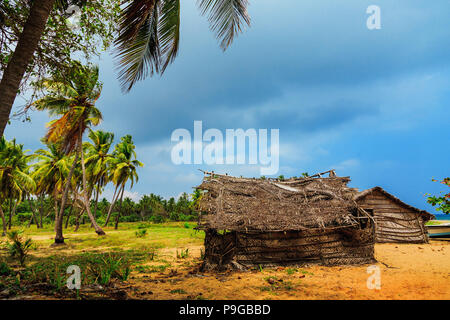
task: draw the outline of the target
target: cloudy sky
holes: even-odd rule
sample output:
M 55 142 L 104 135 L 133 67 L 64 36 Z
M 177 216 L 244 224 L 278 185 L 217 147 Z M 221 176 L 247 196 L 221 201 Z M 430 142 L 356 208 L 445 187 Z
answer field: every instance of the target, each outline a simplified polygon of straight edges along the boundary
M 210 169 L 235 175 L 259 176 L 259 167 L 248 165 L 173 165 L 170 155 L 174 144 L 170 140 L 173 129 L 184 128 L 193 132 L 194 120 L 203 120 L 203 129 L 280 129 L 280 175 L 297 176 L 304 172 L 314 173 L 334 168 L 339 176 L 352 176 L 351 186 L 362 189 L 379 185 L 412 205 L 435 212 L 427 203 L 424 193 L 444 191 L 444 187 L 430 180 L 450 175 L 449 123 L 450 111 L 450 2 L 446 0 L 425 1 L 413 0 L 351 0 L 343 1 L 253 0 L 249 8 L 252 24 L 225 53 L 221 51 L 205 19 L 201 17 L 193 1 L 182 1 L 182 37 L 179 57 L 164 75 L 140 82 L 128 95 L 121 94 L 110 54 L 104 54 L 99 62 L 104 89 L 98 104 L 104 115 L 102 129 L 115 132 L 117 141 L 121 135 L 131 134 L 137 146 L 138 157 L 146 166 L 139 171 L 140 181 L 128 194 L 137 200 L 141 194 L 156 193 L 168 197 L 190 191 L 201 182 L 202 175 L 197 169 Z M 46 114 L 33 112 L 31 123 L 14 122 L 6 130 L 7 138 L 15 137 L 29 149 L 34 150 L 41 147 L 39 139 L 45 133 Z M 369 30 L 366 26 L 366 8 L 373 3 L 381 8 L 381 30 Z

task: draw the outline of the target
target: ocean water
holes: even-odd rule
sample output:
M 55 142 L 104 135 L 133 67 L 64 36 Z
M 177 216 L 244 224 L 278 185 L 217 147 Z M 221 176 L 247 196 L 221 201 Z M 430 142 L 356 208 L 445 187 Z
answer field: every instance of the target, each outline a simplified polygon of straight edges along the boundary
M 450 220 L 450 214 L 437 214 L 435 215 L 436 217 L 435 221 L 436 220 Z

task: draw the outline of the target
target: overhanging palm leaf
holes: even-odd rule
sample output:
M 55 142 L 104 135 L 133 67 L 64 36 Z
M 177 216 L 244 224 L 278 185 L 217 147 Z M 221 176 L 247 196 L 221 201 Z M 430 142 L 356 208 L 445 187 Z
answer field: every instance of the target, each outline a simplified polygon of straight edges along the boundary
M 119 78 L 123 91 L 128 92 L 136 82 L 156 73 L 163 74 L 168 65 L 174 61 L 179 50 L 180 32 L 180 0 L 127 0 L 128 4 L 123 11 L 120 25 L 119 36 L 115 42 L 117 51 L 116 58 L 119 70 Z M 239 32 L 242 32 L 244 24 L 250 25 L 250 20 L 247 10 L 248 0 L 198 0 L 198 5 L 203 15 L 207 15 L 211 27 L 220 41 L 220 46 L 224 50 L 230 45 Z
M 177 55 L 179 47 L 180 33 L 180 0 L 165 0 L 162 6 L 162 11 L 158 27 L 158 31 L 160 39 L 160 43 L 162 58 L 162 67 L 161 72 L 163 73 L 169 64 L 173 62 Z
M 142 0 L 140 1 L 134 1 L 130 2 L 123 12 L 120 34 L 115 43 L 119 51 L 116 57 L 120 69 L 119 78 L 125 91 L 129 91 L 136 81 L 144 79 L 149 75 L 159 72 L 161 56 L 160 46 L 158 36 L 158 26 L 159 12 L 158 7 L 160 0 Z
M 202 14 L 207 15 L 210 23 L 210 28 L 216 33 L 216 37 L 221 41 L 220 45 L 223 50 L 226 50 L 238 33 L 243 31 L 242 25 L 245 24 L 250 25 L 250 18 L 247 11 L 248 0 L 199 0 L 198 4 Z

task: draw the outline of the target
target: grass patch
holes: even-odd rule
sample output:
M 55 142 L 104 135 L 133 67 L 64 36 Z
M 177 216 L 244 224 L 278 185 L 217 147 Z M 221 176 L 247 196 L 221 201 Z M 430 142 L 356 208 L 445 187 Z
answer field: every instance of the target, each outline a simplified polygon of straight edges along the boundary
M 181 289 L 173 289 L 175 290 L 171 290 L 170 293 L 173 294 L 186 294 L 187 292 L 185 290 Z

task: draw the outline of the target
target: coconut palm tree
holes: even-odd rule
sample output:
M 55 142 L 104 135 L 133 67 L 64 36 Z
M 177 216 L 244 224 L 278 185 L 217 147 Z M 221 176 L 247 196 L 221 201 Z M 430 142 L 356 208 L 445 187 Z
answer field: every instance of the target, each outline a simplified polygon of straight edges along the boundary
M 51 143 L 47 145 L 48 149 L 38 149 L 33 156 L 33 158 L 38 161 L 33 164 L 34 169 L 32 176 L 36 182 L 36 194 L 44 194 L 53 195 L 62 193 L 70 168 L 69 158 L 66 154 L 62 152 L 58 145 Z
M 24 195 L 30 192 L 33 192 L 35 188 L 35 182 L 29 174 L 29 170 L 28 161 L 30 160 L 30 156 L 26 154 L 27 150 L 23 150 L 23 144 L 16 144 L 15 139 L 8 141 L 3 137 L 1 137 L 0 142 L 0 195 L 2 202 L 9 198 L 9 217 L 8 228 L 11 229 L 12 219 L 16 207 L 22 200 Z M 6 227 L 3 209 L 0 208 L 0 214 L 2 218 L 3 228 L 3 233 L 5 233 Z
M 136 159 L 135 145 L 133 143 L 131 135 L 127 135 L 121 138 L 121 142 L 116 145 L 113 153 L 113 157 L 109 159 L 110 171 L 110 175 L 109 179 L 116 185 L 115 191 L 105 224 L 106 226 L 109 221 L 114 204 L 120 196 L 120 203 L 122 203 L 126 183 L 130 180 L 130 189 L 133 187 L 134 183 L 138 181 L 137 167 L 143 167 L 142 163 Z M 117 230 L 120 213 L 119 211 L 116 220 L 115 228 Z
M 105 235 L 104 231 L 98 226 L 90 209 L 89 195 L 87 185 L 85 163 L 82 142 L 82 138 L 84 133 L 89 127 L 98 125 L 102 119 L 101 111 L 94 106 L 100 95 L 102 86 L 98 79 L 99 74 L 98 67 L 89 65 L 85 67 L 79 63 L 74 63 L 69 73 L 65 75 L 55 74 L 53 78 L 42 81 L 41 85 L 47 92 L 46 96 L 30 104 L 38 110 L 45 110 L 49 111 L 50 115 L 59 117 L 48 124 L 48 130 L 44 140 L 48 143 L 56 143 L 66 155 L 74 152 L 74 159 L 68 174 L 67 179 L 61 201 L 56 227 L 55 244 L 64 243 L 62 231 L 63 221 L 63 215 L 74 171 L 79 158 L 81 158 L 82 178 L 82 183 L 83 189 L 80 198 L 84 205 L 87 213 L 95 230 L 98 235 Z
M 101 130 L 95 131 L 90 130 L 89 135 L 91 142 L 86 143 L 85 145 L 87 152 L 87 156 L 85 162 L 87 172 L 92 190 L 95 190 L 95 197 L 94 214 L 97 213 L 99 195 L 104 187 L 108 182 L 108 170 L 107 161 L 111 156 L 109 151 L 114 139 L 114 134 L 110 132 L 106 132 Z
M 70 166 L 69 157 L 63 152 L 61 150 L 57 144 L 49 143 L 47 146 L 49 150 L 41 149 L 37 150 L 32 157 L 38 161 L 33 165 L 34 169 L 32 176 L 36 182 L 37 187 L 36 192 L 37 195 L 41 195 L 46 194 L 52 196 L 55 204 L 55 229 L 59 215 L 59 208 L 58 204 L 61 193 L 62 194 L 66 180 L 70 170 Z
M 144 79 L 147 75 L 151 76 L 155 73 L 163 73 L 169 64 L 173 62 L 178 53 L 180 37 L 180 0 L 130 0 L 122 12 L 119 35 L 115 42 L 117 50 L 116 58 L 120 68 L 119 77 L 124 91 L 128 92 L 137 81 Z M 250 19 L 247 12 L 248 0 L 198 0 L 198 5 L 202 14 L 207 16 L 212 30 L 220 41 L 220 46 L 224 50 L 230 45 L 238 33 L 242 31 L 244 24 L 250 25 Z

